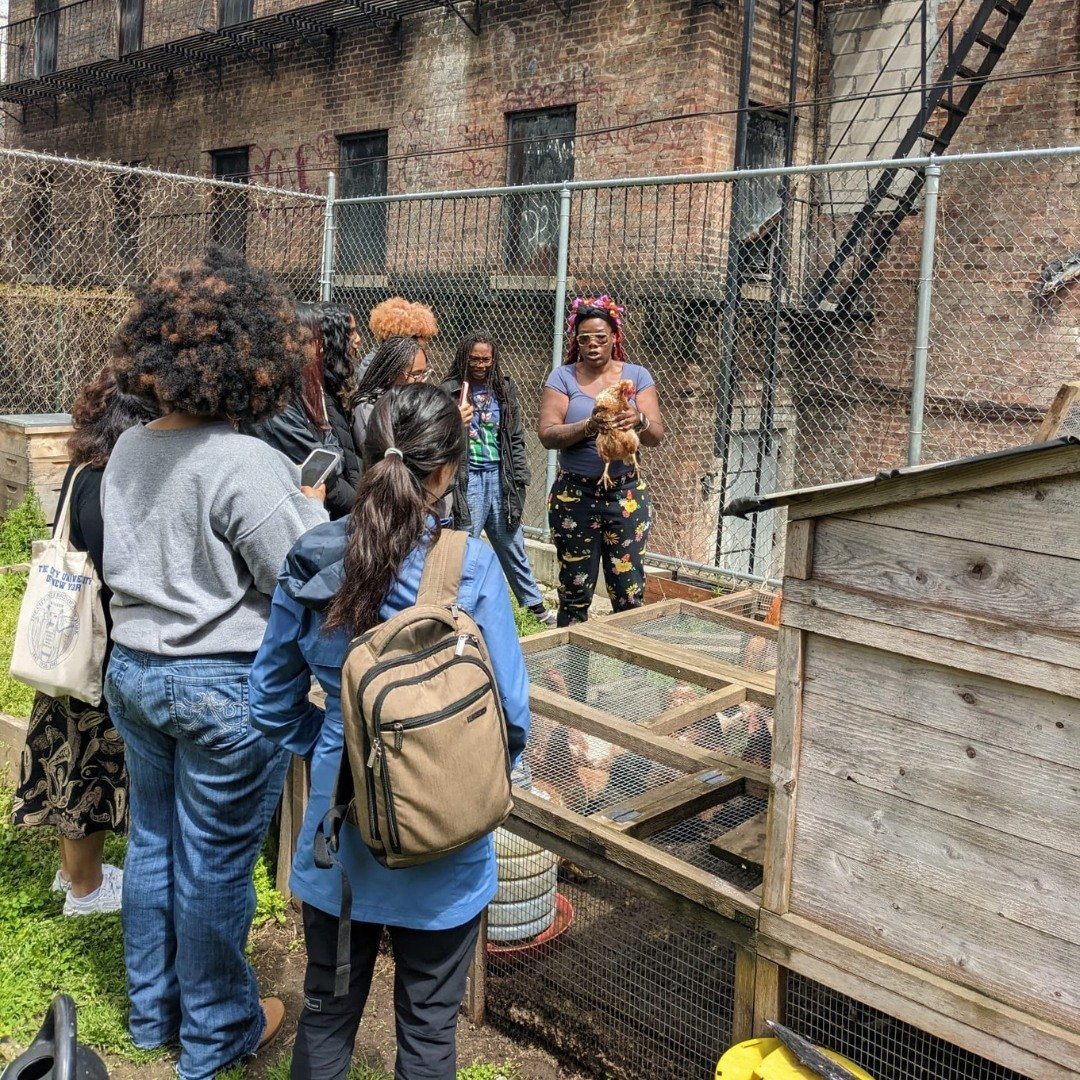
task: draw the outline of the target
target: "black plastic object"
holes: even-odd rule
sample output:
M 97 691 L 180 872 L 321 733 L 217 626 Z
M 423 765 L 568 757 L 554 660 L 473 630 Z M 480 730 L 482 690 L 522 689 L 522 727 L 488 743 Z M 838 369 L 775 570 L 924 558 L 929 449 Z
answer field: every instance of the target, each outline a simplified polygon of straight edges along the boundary
M 39 1032 L 27 1050 L 9 1065 L 0 1076 L 0 1080 L 108 1080 L 108 1069 L 95 1052 L 77 1043 L 76 1006 L 70 995 L 61 994 L 54 999 Z

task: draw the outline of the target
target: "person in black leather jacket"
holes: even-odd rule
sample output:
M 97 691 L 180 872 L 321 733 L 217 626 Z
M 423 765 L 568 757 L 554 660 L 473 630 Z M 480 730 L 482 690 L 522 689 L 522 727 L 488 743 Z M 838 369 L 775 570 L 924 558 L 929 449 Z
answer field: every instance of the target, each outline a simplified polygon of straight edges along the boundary
M 338 393 L 351 394 L 351 365 L 346 358 L 350 350 L 355 354 L 359 340 L 354 317 L 339 305 L 300 304 L 296 307 L 298 320 L 312 335 L 306 351 L 308 359 L 303 370 L 301 394 L 281 413 L 264 422 L 244 427 L 245 433 L 253 435 L 282 452 L 292 462 L 299 465 L 316 447 L 337 451 L 342 459 L 335 473 L 327 480 L 325 506 L 332 520 L 348 515 L 353 505 L 360 471 L 354 444 Z M 325 328 L 327 322 L 331 323 L 331 350 L 328 355 Z M 342 326 L 341 309 L 347 317 Z M 336 392 L 327 392 L 331 382 Z M 342 372 L 347 362 L 349 371 Z
M 525 550 L 521 520 L 531 473 L 527 462 L 522 414 L 513 378 L 501 371 L 497 344 L 491 336 L 480 331 L 463 339 L 458 347 L 451 373 L 441 386 L 459 403 L 468 431 L 467 469 L 460 469 L 453 493 L 453 526 L 478 537 L 485 532 L 517 601 L 546 625 L 554 625 L 556 613 L 546 609 Z M 462 386 L 469 383 L 465 401 L 460 401 Z

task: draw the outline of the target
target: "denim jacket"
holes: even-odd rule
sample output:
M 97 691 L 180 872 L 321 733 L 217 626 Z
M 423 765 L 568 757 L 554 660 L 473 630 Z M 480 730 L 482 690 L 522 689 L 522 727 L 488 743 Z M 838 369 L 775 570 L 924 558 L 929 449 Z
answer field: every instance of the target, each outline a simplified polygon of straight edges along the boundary
M 279 576 L 269 624 L 250 679 L 251 722 L 269 738 L 312 764 L 309 801 L 290 878 L 290 887 L 302 900 L 329 914 L 338 913 L 341 896 L 340 870 L 317 870 L 313 857 L 314 832 L 329 807 L 344 744 L 340 703 L 342 666 L 351 636 L 343 629 L 322 633 L 323 612 L 342 581 L 347 522 L 343 519 L 313 528 L 294 545 Z M 347 869 L 353 890 L 353 920 L 420 929 L 447 929 L 461 925 L 480 912 L 496 894 L 497 880 L 493 842 L 490 834 L 454 854 L 420 866 L 389 870 L 376 863 L 352 825 L 344 825 L 339 856 Z M 506 715 L 511 759 L 516 767 L 524 750 L 529 729 L 528 679 L 517 636 L 505 581 L 492 550 L 480 541 L 469 539 L 457 603 L 475 619 L 485 637 Z M 380 617 L 385 620 L 415 602 L 427 545 L 426 540 L 408 556 L 381 609 Z M 308 701 L 312 674 L 326 692 L 326 712 Z

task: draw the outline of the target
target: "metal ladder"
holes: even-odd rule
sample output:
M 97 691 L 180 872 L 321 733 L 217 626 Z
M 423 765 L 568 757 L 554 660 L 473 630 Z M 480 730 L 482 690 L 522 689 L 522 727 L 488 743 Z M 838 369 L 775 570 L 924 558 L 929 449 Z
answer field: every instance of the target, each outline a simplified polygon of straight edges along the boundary
M 977 11 L 956 45 L 952 44 L 953 26 L 959 15 L 959 8 L 945 29 L 949 44 L 946 66 L 925 97 L 923 105 L 902 138 L 892 157 L 903 160 L 922 138 L 930 141 L 930 154 L 941 154 L 950 144 L 1034 0 L 982 0 Z M 822 309 L 843 269 L 855 253 L 876 218 L 880 205 L 891 197 L 897 205 L 878 223 L 862 261 L 836 303 L 838 311 L 850 311 L 864 285 L 879 265 L 900 225 L 914 211 L 926 180 L 922 168 L 909 175 L 908 171 L 889 167 L 878 179 L 808 298 L 809 309 Z M 987 25 L 998 13 L 1004 17 L 996 31 L 988 34 Z M 899 192 L 892 191 L 894 180 L 902 174 L 908 182 Z

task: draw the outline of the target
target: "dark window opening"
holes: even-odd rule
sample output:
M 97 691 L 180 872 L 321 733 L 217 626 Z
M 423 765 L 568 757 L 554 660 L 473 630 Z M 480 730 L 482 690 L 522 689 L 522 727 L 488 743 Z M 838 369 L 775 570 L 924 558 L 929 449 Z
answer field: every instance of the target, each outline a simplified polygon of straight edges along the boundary
M 514 185 L 560 183 L 572 180 L 574 172 L 574 137 L 576 122 L 576 108 L 571 107 L 508 115 L 508 139 L 507 184 Z M 515 271 L 549 275 L 555 272 L 557 259 L 559 200 L 557 191 L 507 196 L 505 200 L 507 214 L 506 267 Z
M 144 0 L 120 0 L 119 9 L 119 50 L 121 56 L 141 50 L 143 33 Z
M 218 0 L 218 27 L 224 27 L 231 26 L 251 21 L 253 17 L 253 8 L 254 0 Z
M 779 176 L 753 177 L 740 182 L 736 202 L 736 235 L 741 244 L 741 268 L 744 279 L 766 281 L 770 278 L 782 205 L 782 181 Z M 787 119 L 784 113 L 756 111 L 748 116 L 746 155 L 746 169 L 760 169 L 782 167 L 784 163 Z
M 35 25 L 34 29 L 35 59 L 34 68 L 36 78 L 57 72 L 58 62 L 59 28 L 60 22 L 59 0 L 35 0 Z
M 336 265 L 343 272 L 381 273 L 385 266 L 387 231 L 387 205 L 383 203 L 344 205 L 339 208 Z M 385 196 L 388 190 L 387 182 L 388 131 L 379 131 L 339 137 L 339 198 Z
M 112 182 L 113 204 L 113 232 L 116 256 L 115 264 L 123 277 L 129 279 L 138 277 L 139 237 L 141 214 L 141 176 L 129 174 L 114 174 Z
M 52 206 L 53 198 L 51 173 L 47 170 L 39 173 L 35 179 L 27 203 L 27 209 L 29 226 L 28 233 L 28 249 L 31 268 L 36 275 L 46 278 L 50 274 L 54 239 Z
M 242 254 L 246 253 L 248 204 L 247 193 L 234 187 L 214 189 L 210 228 L 211 242 L 234 250 Z M 212 151 L 212 170 L 214 178 L 246 183 L 249 175 L 249 147 L 242 147 Z

